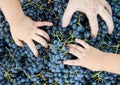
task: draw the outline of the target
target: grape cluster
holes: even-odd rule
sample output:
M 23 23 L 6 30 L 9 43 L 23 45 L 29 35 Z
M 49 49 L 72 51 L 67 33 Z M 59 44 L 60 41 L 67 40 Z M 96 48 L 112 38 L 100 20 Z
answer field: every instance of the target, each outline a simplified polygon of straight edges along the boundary
M 18 47 L 14 42 L 10 33 L 10 27 L 1 11 L 0 14 L 0 85 L 120 85 L 120 75 L 104 72 L 94 72 L 82 67 L 78 66 L 68 66 L 63 64 L 62 62 L 63 60 L 72 59 L 76 59 L 76 57 L 68 53 L 69 49 L 65 46 L 67 42 L 68 43 L 76 43 L 73 41 L 77 38 L 84 40 L 92 46 L 105 52 L 110 52 L 120 54 L 120 1 L 118 0 L 108 0 L 108 1 L 112 7 L 113 15 L 113 19 L 115 27 L 113 32 L 110 36 L 107 32 L 107 27 L 103 20 L 98 16 L 99 26 L 100 27 L 99 32 L 97 38 L 92 38 L 90 34 L 90 28 L 87 17 L 83 14 L 79 12 L 75 12 L 70 23 L 68 27 L 64 28 L 62 28 L 61 24 L 62 16 L 69 1 L 65 0 L 20 0 L 23 9 L 25 14 L 31 18 L 36 21 L 48 21 L 53 22 L 54 25 L 51 27 L 42 27 L 41 29 L 45 30 L 50 36 L 51 40 L 49 44 L 49 49 L 45 49 L 39 44 L 35 42 L 37 48 L 39 52 L 39 56 L 36 58 L 31 51 L 28 46 L 24 43 L 24 47 Z

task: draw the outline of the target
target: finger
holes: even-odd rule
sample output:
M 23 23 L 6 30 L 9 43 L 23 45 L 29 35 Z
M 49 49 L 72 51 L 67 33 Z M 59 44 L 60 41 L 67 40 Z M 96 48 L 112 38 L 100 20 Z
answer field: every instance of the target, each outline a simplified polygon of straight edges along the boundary
M 80 46 L 73 44 L 67 44 L 67 47 L 71 47 L 78 50 L 82 53 L 84 53 L 84 51 L 85 49 Z
M 91 33 L 93 37 L 96 37 L 98 32 L 99 27 L 98 26 L 97 15 L 95 14 L 91 15 L 87 15 L 89 22 L 91 30 Z
M 15 42 L 18 46 L 23 47 L 24 47 L 23 43 L 21 43 L 23 42 L 17 39 L 14 39 Z
M 76 10 L 76 9 L 73 5 L 72 7 L 72 3 L 68 3 L 68 5 L 64 13 L 62 21 L 62 27 L 67 27 L 70 22 L 70 21 L 72 17 L 72 16 Z M 75 8 L 70 8 L 73 7 Z
M 26 42 L 29 47 L 33 53 L 36 57 L 38 56 L 38 52 L 34 43 L 31 39 L 30 41 L 28 41 Z
M 63 61 L 63 64 L 67 65 L 80 66 L 80 62 L 77 58 L 77 60 L 67 60 Z
M 105 8 L 110 14 L 111 15 L 112 15 L 112 11 L 111 7 L 107 1 L 105 1 L 107 0 L 103 1 L 103 5 Z
M 42 30 L 37 28 L 36 30 L 35 28 L 35 32 L 39 35 L 43 37 L 47 40 L 50 41 L 50 37 L 49 36 L 46 32 Z
M 34 23 L 37 27 L 44 26 L 50 26 L 54 25 L 50 22 L 44 21 L 40 21 L 42 22 L 34 22 Z
M 82 56 L 82 53 L 78 50 L 74 48 L 70 47 L 69 48 L 69 53 L 79 58 L 81 56 Z M 81 58 L 82 58 L 83 57 L 81 57 Z
M 48 48 L 48 44 L 47 44 L 46 40 L 41 37 L 37 35 L 34 35 L 33 37 L 33 41 L 34 40 L 42 45 L 43 47 Z
M 75 41 L 83 46 L 84 48 L 89 49 L 90 48 L 89 43 L 88 45 L 85 41 L 78 39 L 75 40 Z
M 108 33 L 111 34 L 113 32 L 114 26 L 113 22 L 112 17 L 105 9 L 104 7 L 100 7 L 98 13 L 100 15 L 107 25 L 108 29 Z

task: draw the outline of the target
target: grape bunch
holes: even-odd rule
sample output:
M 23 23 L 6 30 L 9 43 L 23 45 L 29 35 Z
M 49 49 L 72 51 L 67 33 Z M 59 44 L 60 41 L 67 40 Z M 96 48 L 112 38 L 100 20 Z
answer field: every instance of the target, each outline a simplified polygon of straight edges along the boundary
M 64 28 L 62 28 L 61 24 L 62 17 L 68 3 L 68 0 L 20 0 L 24 13 L 31 18 L 36 21 L 48 21 L 53 22 L 53 26 L 51 27 L 42 27 L 41 29 L 45 30 L 50 36 L 51 40 L 50 44 L 49 42 L 49 47 L 50 48 L 46 49 L 36 42 L 35 43 L 37 48 L 39 52 L 39 56 L 36 58 L 31 51 L 28 46 L 24 43 L 24 47 L 23 48 L 16 45 L 10 33 L 10 27 L 1 11 L 0 12 L 0 85 L 120 85 L 120 75 L 99 71 L 101 72 L 95 72 L 91 71 L 88 69 L 78 66 L 68 66 L 63 64 L 62 62 L 63 60 L 72 59 L 76 59 L 76 57 L 68 53 L 69 49 L 66 46 L 67 43 L 76 43 L 73 41 L 77 38 L 79 38 L 85 41 L 96 48 L 105 52 L 110 52 L 120 54 L 120 1 L 118 0 L 108 0 L 108 1 L 112 8 L 113 14 L 113 19 L 115 27 L 113 32 L 110 36 L 107 32 L 107 27 L 104 21 L 98 16 L 99 25 L 100 29 L 99 28 L 98 36 L 95 38 L 91 37 L 90 32 L 90 28 L 87 17 L 83 14 L 79 12 L 75 12 L 70 23 L 68 27 Z

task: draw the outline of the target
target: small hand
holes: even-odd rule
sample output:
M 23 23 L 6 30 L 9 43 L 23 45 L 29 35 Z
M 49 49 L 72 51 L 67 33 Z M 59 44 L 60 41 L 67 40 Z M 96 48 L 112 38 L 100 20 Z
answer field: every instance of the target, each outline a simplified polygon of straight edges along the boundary
M 84 47 L 82 47 L 78 45 L 72 44 L 68 44 L 67 46 L 69 49 L 69 53 L 74 55 L 75 56 L 79 58 L 75 60 L 66 60 L 62 62 L 67 65 L 72 65 L 85 67 L 91 70 L 95 71 L 99 71 L 103 70 L 103 65 L 102 64 L 105 59 L 105 53 L 89 45 L 85 42 L 83 40 L 77 39 L 76 38 L 76 42 L 83 46 Z
M 23 48 L 23 42 L 21 41 L 24 41 L 30 48 L 36 57 L 37 55 L 38 57 L 38 52 L 34 43 L 33 40 L 39 43 L 46 48 L 48 47 L 47 41 L 50 41 L 50 38 L 48 34 L 44 31 L 38 28 L 38 27 L 45 26 L 52 26 L 52 23 L 44 21 L 42 22 L 43 21 L 39 22 L 36 22 L 30 19 L 29 17 L 25 16 L 20 22 L 13 25 L 14 24 L 10 25 L 10 27 L 11 33 L 13 38 L 15 42 L 18 46 L 22 46 Z
M 91 32 L 92 36 L 96 37 L 97 36 L 98 28 L 99 30 L 97 19 L 97 15 L 99 14 L 103 19 L 106 23 L 108 27 L 108 31 L 110 35 L 111 34 L 113 30 L 114 27 L 112 17 L 112 11 L 110 6 L 106 0 L 69 0 L 68 6 L 67 7 L 63 16 L 62 25 L 64 27 L 68 26 L 69 23 L 71 19 L 73 14 L 74 14 L 75 11 L 80 11 L 84 13 L 85 13 L 88 18 L 90 24 L 91 30 Z

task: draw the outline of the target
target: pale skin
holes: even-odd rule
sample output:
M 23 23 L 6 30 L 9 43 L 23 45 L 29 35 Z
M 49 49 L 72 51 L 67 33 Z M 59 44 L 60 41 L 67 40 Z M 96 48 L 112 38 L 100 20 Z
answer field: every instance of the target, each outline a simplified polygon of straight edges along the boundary
M 38 52 L 33 41 L 33 40 L 38 42 L 39 43 L 43 46 L 47 48 L 48 46 L 47 41 L 50 41 L 50 39 L 47 33 L 40 29 L 38 29 L 38 27 L 45 26 L 52 26 L 52 23 L 46 21 L 42 22 L 37 22 L 30 19 L 29 17 L 25 16 L 23 11 L 20 5 L 19 0 L 0 0 L 0 6 L 10 26 L 11 33 L 13 38 L 15 42 L 18 46 L 22 46 L 23 48 L 23 42 L 27 43 L 27 44 L 30 48 L 36 57 L 37 55 L 38 57 Z M 108 26 L 109 30 L 108 28 L 109 33 L 112 33 L 113 27 L 112 16 L 111 18 L 112 13 L 111 9 L 108 3 L 104 0 L 73 0 L 69 0 L 69 3 L 63 16 L 62 26 L 65 27 L 68 25 L 72 16 L 75 11 L 80 11 L 88 15 L 89 20 L 91 27 L 91 31 L 92 35 L 96 37 L 98 29 L 98 25 L 96 17 L 97 13 L 98 14 L 102 16 Z M 45 41 L 42 37 L 46 38 L 46 40 Z M 101 10 L 103 10 L 104 9 L 103 13 Z M 11 4 L 12 1 L 12 6 Z M 71 8 L 72 6 L 72 10 Z M 93 21 L 95 22 L 92 22 Z M 96 24 L 93 24 L 94 23 Z
M 67 60 L 62 62 L 67 65 L 81 66 L 89 69 L 95 71 L 105 71 L 120 74 L 120 62 L 119 64 L 120 59 L 120 55 L 118 54 L 110 53 L 106 53 L 99 50 L 89 45 L 85 42 L 83 40 L 77 39 L 76 38 L 76 42 L 82 45 L 84 48 L 81 47 L 77 45 L 73 44 L 68 44 L 67 46 L 69 49 L 70 50 L 69 53 L 74 55 L 79 58 L 75 60 Z M 63 27 L 67 27 L 69 24 L 73 14 L 77 11 L 83 12 L 88 18 L 91 30 L 91 35 L 96 38 L 99 28 L 97 20 L 97 15 L 100 15 L 105 22 L 108 28 L 108 33 L 111 34 L 113 32 L 114 26 L 112 18 L 112 11 L 110 6 L 106 0 L 69 0 L 68 6 L 67 7 L 63 16 L 62 25 Z
M 73 60 L 68 60 L 62 62 L 67 65 L 81 66 L 89 69 L 95 71 L 105 71 L 115 73 L 120 74 L 120 56 L 119 54 L 109 53 L 103 52 L 91 46 L 84 41 L 79 39 L 76 39 L 76 42 L 82 45 L 84 47 L 82 47 L 78 45 L 72 44 L 67 44 L 67 46 L 69 49 L 69 53 L 77 57 L 79 59 Z
M 114 27 L 112 17 L 112 11 L 110 6 L 106 0 L 69 0 L 68 6 L 67 7 L 63 16 L 62 25 L 63 27 L 67 27 L 70 22 L 71 19 L 73 14 L 75 13 L 73 12 L 79 11 L 85 14 L 86 14 L 86 15 L 88 18 L 91 30 L 91 35 L 94 37 L 96 37 L 98 32 L 99 27 L 98 24 L 97 19 L 97 15 L 100 15 L 105 22 L 108 28 L 108 33 L 111 34 L 113 30 Z
M 0 6 L 10 26 L 10 30 L 13 38 L 15 42 L 18 46 L 22 46 L 23 48 L 23 41 L 28 45 L 36 57 L 37 55 L 38 57 L 38 52 L 33 41 L 33 40 L 39 43 L 46 48 L 48 48 L 48 43 L 50 40 L 50 38 L 48 34 L 44 31 L 38 28 L 38 27 L 45 26 L 52 26 L 52 23 L 51 22 L 43 21 L 34 21 L 25 15 L 24 14 L 24 13 L 21 7 L 19 0 L 0 0 Z M 43 37 L 45 38 L 42 38 Z
M 37 55 L 38 57 L 38 52 L 33 41 L 33 40 L 36 41 L 46 48 L 48 47 L 48 43 L 50 40 L 50 38 L 48 34 L 44 31 L 40 29 L 38 29 L 38 27 L 45 26 L 52 26 L 52 24 L 51 22 L 43 21 L 34 21 L 25 15 L 21 7 L 19 0 L 0 0 L 0 7 L 2 10 L 10 26 L 10 30 L 13 38 L 16 44 L 23 47 L 23 42 L 27 43 L 27 44 L 30 48 L 36 57 Z M 119 65 L 120 55 L 115 54 L 111 53 L 106 53 L 99 50 L 89 45 L 85 42 L 79 39 L 77 39 L 76 42 L 80 43 L 84 48 L 81 47 L 77 45 L 71 44 L 66 45 L 68 46 L 70 50 L 69 52 L 74 55 L 78 57 L 78 59 L 76 60 L 69 60 L 63 61 L 63 63 L 69 65 L 73 65 L 82 66 L 95 71 L 106 71 L 120 74 L 120 68 L 119 70 L 120 64 Z M 96 37 L 97 36 L 98 28 L 97 15 L 99 14 L 103 19 L 108 27 L 108 33 L 111 34 L 113 30 L 114 26 L 113 27 L 112 13 L 111 8 L 107 1 L 103 0 L 69 0 L 68 6 L 67 7 L 63 16 L 62 25 L 64 27 L 68 26 L 69 23 L 74 12 L 76 11 L 80 11 L 86 14 L 89 20 L 91 31 L 92 36 Z M 12 1 L 12 6 L 11 4 Z M 43 37 L 45 38 L 42 38 Z

